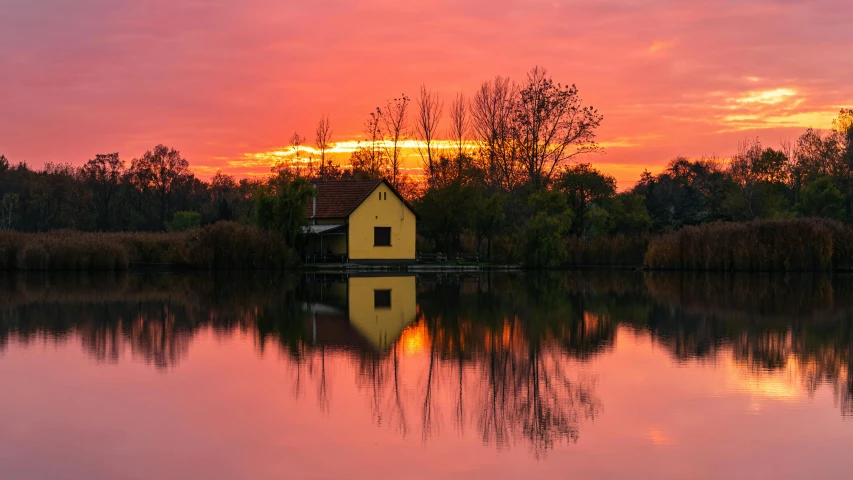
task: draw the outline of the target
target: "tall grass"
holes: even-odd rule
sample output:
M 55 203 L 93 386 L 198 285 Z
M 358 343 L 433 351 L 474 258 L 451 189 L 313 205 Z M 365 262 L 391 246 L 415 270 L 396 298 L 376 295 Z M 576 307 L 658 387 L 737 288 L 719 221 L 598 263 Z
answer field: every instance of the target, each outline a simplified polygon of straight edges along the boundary
M 292 264 L 294 258 L 279 235 L 265 232 L 255 227 L 229 222 L 221 222 L 216 224 L 183 232 L 159 233 L 93 233 L 73 231 L 58 231 L 43 233 L 0 232 L 0 270 L 43 271 L 118 271 L 127 269 L 134 265 L 162 264 L 191 269 L 280 269 Z
M 610 236 L 601 236 L 591 240 L 576 236 L 570 237 L 566 240 L 567 259 L 563 266 L 642 266 L 645 254 L 650 241 L 650 235 L 612 235 Z
M 652 239 L 645 255 L 645 264 L 654 269 L 729 271 L 822 271 L 850 266 L 853 253 L 853 229 L 835 221 L 823 219 L 791 219 L 787 220 L 759 220 L 746 223 L 716 223 L 687 227 Z

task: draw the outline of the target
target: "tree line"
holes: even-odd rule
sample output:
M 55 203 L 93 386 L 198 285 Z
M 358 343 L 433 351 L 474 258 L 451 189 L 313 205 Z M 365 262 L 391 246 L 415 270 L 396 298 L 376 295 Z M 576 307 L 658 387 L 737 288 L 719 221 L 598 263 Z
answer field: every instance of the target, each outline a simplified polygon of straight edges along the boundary
M 746 221 L 763 218 L 823 217 L 853 223 L 853 110 L 842 109 L 828 132 L 809 128 L 795 140 L 770 147 L 757 138 L 744 140 L 730 158 L 674 158 L 660 174 L 644 172 L 634 187 L 618 192 L 615 179 L 595 168 L 585 157 L 600 149 L 595 135 L 604 117 L 593 107 L 584 104 L 576 86 L 556 83 L 544 68 L 535 67 L 519 82 L 500 76 L 482 83 L 471 95 L 457 94 L 447 106 L 440 96 L 423 85 L 414 100 L 402 93 L 369 113 L 364 128 L 364 137 L 345 165 L 332 161 L 333 133 L 330 118 L 324 115 L 316 127 L 312 153 L 307 152 L 307 138 L 296 131 L 290 138 L 292 158 L 273 167 L 271 175 L 263 179 L 238 179 L 220 171 L 207 182 L 196 177 L 178 150 L 160 144 L 128 164 L 115 153 L 97 155 L 81 167 L 50 163 L 38 171 L 0 156 L 0 228 L 37 232 L 63 228 L 103 231 L 131 230 L 144 231 L 180 230 L 224 220 L 243 221 L 282 232 L 293 246 L 304 218 L 303 207 L 313 194 L 309 185 L 315 180 L 387 178 L 420 212 L 418 250 L 479 253 L 482 258 L 542 266 L 557 265 L 567 258 L 567 238 L 591 241 L 603 236 L 653 234 L 713 221 Z M 419 181 L 405 172 L 403 146 L 414 140 L 424 177 Z

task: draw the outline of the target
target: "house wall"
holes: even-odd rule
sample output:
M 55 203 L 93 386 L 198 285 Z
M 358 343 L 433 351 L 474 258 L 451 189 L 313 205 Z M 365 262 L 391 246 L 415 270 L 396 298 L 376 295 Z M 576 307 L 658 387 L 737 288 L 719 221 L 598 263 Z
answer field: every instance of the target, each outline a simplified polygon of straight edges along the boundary
M 416 218 L 414 214 L 391 190 L 386 184 L 382 183 L 371 194 L 349 217 L 349 258 L 355 260 L 361 259 L 370 260 L 414 260 L 416 254 L 415 250 L 416 234 Z M 374 246 L 374 227 L 391 227 L 391 246 Z
M 348 297 L 350 322 L 380 351 L 384 351 L 398 339 L 404 328 L 416 320 L 416 284 L 414 276 L 393 276 L 391 277 L 349 277 L 348 282 L 349 289 Z M 391 308 L 376 308 L 374 304 L 374 290 L 391 290 Z

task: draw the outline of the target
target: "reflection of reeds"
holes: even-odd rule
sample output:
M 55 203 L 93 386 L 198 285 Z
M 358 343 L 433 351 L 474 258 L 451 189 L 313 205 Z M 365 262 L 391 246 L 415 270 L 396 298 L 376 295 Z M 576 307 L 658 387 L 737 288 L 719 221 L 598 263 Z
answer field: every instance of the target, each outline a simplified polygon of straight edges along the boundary
M 853 230 L 835 221 L 823 219 L 792 219 L 788 220 L 760 220 L 747 223 L 716 223 L 686 227 L 674 232 L 653 238 L 645 255 L 645 264 L 655 269 L 737 271 L 821 271 L 850 266 Z
M 794 273 L 763 274 L 676 272 L 653 272 L 646 275 L 644 282 L 646 289 L 656 302 L 669 305 L 690 314 L 711 317 L 736 318 L 743 322 L 755 321 L 784 323 L 789 321 L 811 319 L 817 320 L 824 319 L 836 312 L 853 312 L 853 285 L 848 277 L 833 277 L 828 274 Z
M 165 264 L 198 269 L 273 269 L 285 267 L 291 259 L 281 237 L 252 226 L 228 222 L 218 223 L 186 232 L 159 233 L 131 232 L 100 233 L 71 231 L 56 231 L 44 233 L 28 233 L 0 231 L 0 270 L 50 271 L 119 271 L 128 269 L 131 264 Z

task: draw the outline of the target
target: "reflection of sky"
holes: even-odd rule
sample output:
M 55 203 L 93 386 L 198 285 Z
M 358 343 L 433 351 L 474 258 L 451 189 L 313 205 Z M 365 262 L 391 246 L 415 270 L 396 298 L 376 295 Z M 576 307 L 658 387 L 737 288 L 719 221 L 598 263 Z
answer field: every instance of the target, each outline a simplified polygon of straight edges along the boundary
M 853 27 L 853 4 L 846 0 L 779 1 L 775 0 L 532 1 L 512 0 L 472 0 L 452 2 L 368 0 L 303 2 L 210 0 L 203 2 L 74 0 L 4 0 L 1 12 L 4 26 L 0 33 L 0 153 L 38 166 L 47 161 L 82 162 L 98 153 L 118 151 L 128 160 L 162 142 L 180 149 L 202 176 L 222 168 L 241 175 L 266 173 L 268 165 L 239 165 L 250 155 L 284 149 L 294 130 L 311 139 L 321 114 L 331 114 L 335 141 L 359 141 L 367 115 L 386 100 L 405 92 L 413 99 L 422 82 L 441 94 L 447 105 L 458 91 L 471 95 L 481 82 L 500 74 L 519 79 L 535 64 L 549 68 L 557 81 L 577 84 L 585 101 L 605 114 L 599 140 L 611 146 L 605 155 L 591 157 L 623 182 L 633 183 L 645 167 L 655 171 L 673 156 L 729 155 L 745 137 L 759 136 L 772 145 L 810 125 L 825 128 L 840 106 L 853 106 L 849 32 Z
M 429 372 L 429 340 L 421 325 L 408 326 L 401 337 L 398 373 L 410 427 L 404 436 L 391 415 L 376 418 L 371 390 L 353 355 L 327 352 L 322 364 L 316 351 L 299 365 L 290 356 L 268 348 L 259 356 L 255 337 L 245 333 L 216 334 L 204 329 L 194 336 L 184 360 L 167 371 L 155 369 L 126 354 L 115 364 L 95 364 L 75 340 L 58 344 L 36 342 L 24 347 L 12 340 L 0 361 L 4 392 L 0 399 L 0 467 L 8 478 L 38 477 L 107 478 L 357 478 L 360 472 L 367 478 L 543 478 L 661 478 L 817 478 L 849 471 L 852 461 L 846 451 L 853 437 L 849 422 L 843 421 L 826 386 L 809 399 L 790 368 L 757 376 L 735 364 L 730 355 L 721 350 L 714 361 L 674 361 L 668 349 L 651 341 L 650 336 L 619 327 L 614 348 L 585 363 L 563 360 L 569 378 L 576 383 L 591 378 L 600 407 L 594 419 L 581 420 L 578 442 L 559 446 L 537 461 L 523 440 L 501 449 L 485 444 L 472 417 L 459 429 L 455 421 L 456 376 L 450 366 L 434 369 L 435 422 L 426 441 L 420 431 L 423 396 Z M 484 366 L 465 366 L 465 400 L 477 398 L 476 386 L 484 381 Z M 318 405 L 325 370 L 327 406 Z M 476 415 L 480 405 L 465 407 L 466 415 Z

